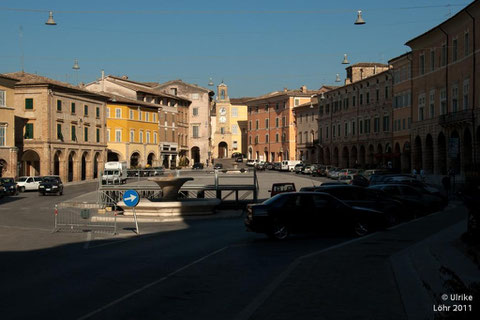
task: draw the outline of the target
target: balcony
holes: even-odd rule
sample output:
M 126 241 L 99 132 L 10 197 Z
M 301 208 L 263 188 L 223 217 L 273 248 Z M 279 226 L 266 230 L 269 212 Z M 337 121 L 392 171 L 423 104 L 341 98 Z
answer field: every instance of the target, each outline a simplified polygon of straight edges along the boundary
M 448 113 L 443 115 L 439 116 L 438 124 L 443 127 L 449 127 L 468 124 L 473 122 L 472 121 L 472 112 L 469 110 L 463 110 L 465 111 L 460 111 Z

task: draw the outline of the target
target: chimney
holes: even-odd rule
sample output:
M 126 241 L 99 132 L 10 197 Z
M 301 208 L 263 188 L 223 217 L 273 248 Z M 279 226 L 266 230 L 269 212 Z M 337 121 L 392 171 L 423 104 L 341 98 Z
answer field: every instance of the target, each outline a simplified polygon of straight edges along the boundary
M 283 91 L 286 92 L 288 91 L 288 88 L 286 87 L 285 86 Z
M 308 92 L 307 91 L 307 86 L 305 85 L 304 84 L 301 88 L 301 92 L 304 93 Z
M 374 65 L 374 74 L 378 73 L 377 72 L 377 67 L 378 66 Z

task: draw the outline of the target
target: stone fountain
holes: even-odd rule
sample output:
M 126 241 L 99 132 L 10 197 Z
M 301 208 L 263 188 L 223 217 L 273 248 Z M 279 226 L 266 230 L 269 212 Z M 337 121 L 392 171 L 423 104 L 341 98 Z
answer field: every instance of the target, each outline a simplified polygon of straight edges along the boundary
M 147 199 L 141 199 L 139 203 L 135 208 L 136 214 L 140 216 L 150 216 L 165 217 L 172 216 L 195 215 L 199 215 L 214 214 L 214 208 L 221 203 L 220 199 L 195 198 L 183 199 L 178 199 L 178 194 L 180 189 L 186 182 L 195 180 L 194 178 L 188 177 L 153 177 L 148 179 L 148 180 L 156 183 L 163 193 L 161 198 L 151 200 Z M 133 211 L 132 208 L 128 207 L 122 201 L 117 204 L 124 210 L 124 215 L 133 215 Z

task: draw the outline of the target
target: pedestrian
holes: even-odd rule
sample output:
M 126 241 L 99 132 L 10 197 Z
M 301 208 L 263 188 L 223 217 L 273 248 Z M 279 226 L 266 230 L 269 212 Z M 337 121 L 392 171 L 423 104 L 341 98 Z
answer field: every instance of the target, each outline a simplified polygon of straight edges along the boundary
M 422 169 L 420 169 L 420 177 L 421 181 L 425 182 L 425 171 Z
M 209 165 L 209 159 L 207 159 L 206 162 L 206 167 L 210 166 Z
M 450 196 L 451 180 L 450 176 L 447 175 L 442 178 L 442 181 L 441 181 L 446 193 L 448 199 Z
M 415 167 L 412 171 L 412 174 L 415 178 L 416 180 L 417 178 L 418 173 Z

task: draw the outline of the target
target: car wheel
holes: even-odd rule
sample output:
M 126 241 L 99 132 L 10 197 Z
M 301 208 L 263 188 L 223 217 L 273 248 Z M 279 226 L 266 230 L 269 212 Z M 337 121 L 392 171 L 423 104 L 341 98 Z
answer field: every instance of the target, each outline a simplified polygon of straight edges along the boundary
M 267 235 L 271 238 L 277 240 L 285 240 L 289 235 L 289 231 L 287 226 L 283 223 L 278 220 L 274 220 L 270 233 Z
M 361 219 L 359 220 L 357 220 L 354 225 L 354 234 L 357 236 L 361 237 L 367 235 L 369 232 L 370 234 L 370 224 L 367 220 Z
M 20 187 L 20 192 L 25 192 L 25 187 L 21 186 L 23 187 Z

